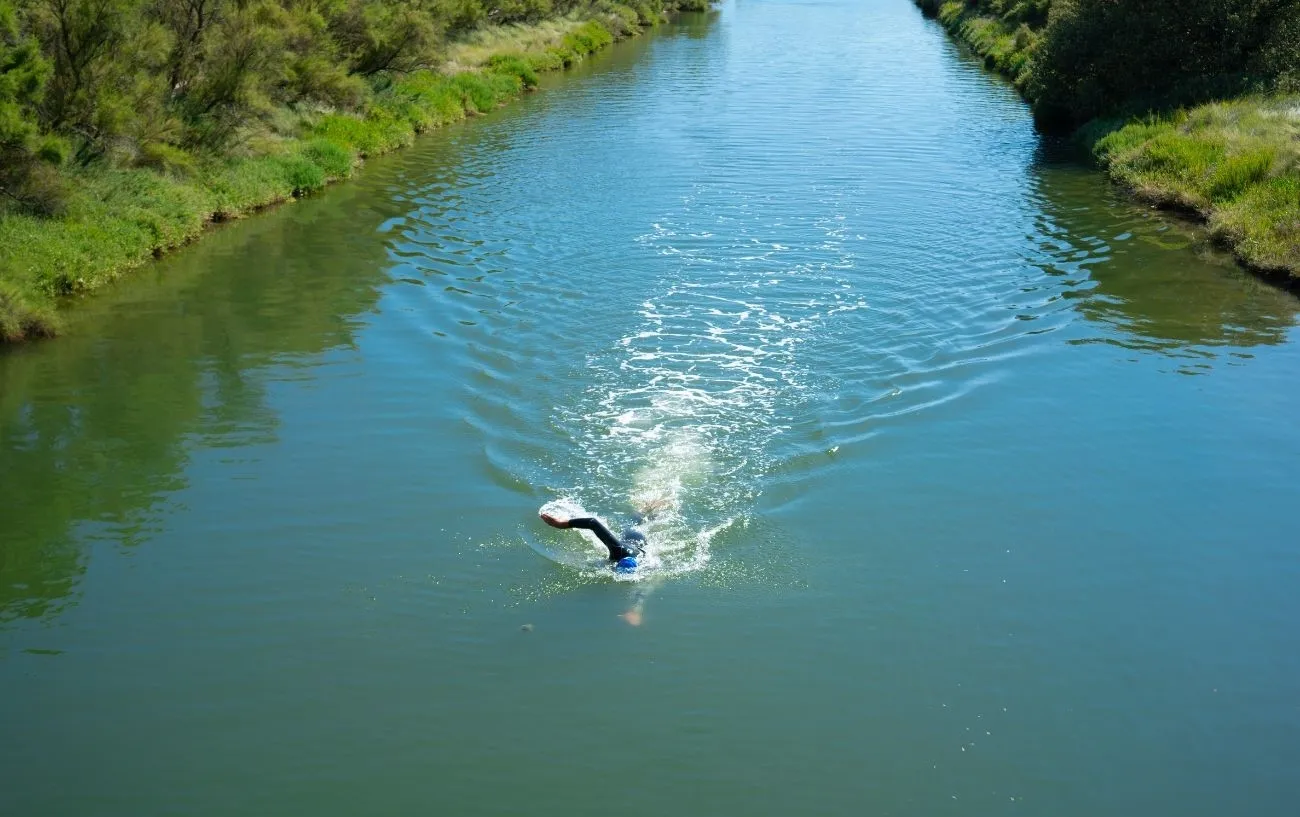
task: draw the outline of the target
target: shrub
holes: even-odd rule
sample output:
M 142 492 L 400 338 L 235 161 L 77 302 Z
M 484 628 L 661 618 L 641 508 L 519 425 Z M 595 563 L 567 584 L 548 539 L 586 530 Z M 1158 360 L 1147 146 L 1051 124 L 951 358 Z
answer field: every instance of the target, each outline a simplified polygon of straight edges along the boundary
M 68 199 L 71 189 L 65 176 L 53 164 L 30 159 L 16 167 L 2 168 L 5 184 L 0 187 L 7 194 L 8 202 L 20 211 L 47 218 L 59 217 L 66 213 Z
M 1271 86 L 1294 64 L 1294 55 L 1300 46 L 1300 0 L 1056 0 L 1035 57 L 1034 79 L 1027 89 L 1040 122 L 1047 125 L 1074 125 L 1100 115 L 1172 107 Z
M 561 67 L 568 67 L 580 58 L 580 55 L 576 53 L 571 49 L 563 45 L 559 46 L 551 47 L 546 50 L 547 56 L 554 61 L 558 62 Z
M 562 49 L 568 50 L 578 57 L 584 56 L 612 43 L 613 35 L 597 21 L 589 21 L 565 35 L 561 45 Z
M 303 148 L 303 154 L 314 164 L 321 168 L 329 178 L 345 178 L 351 174 L 355 158 L 352 152 L 343 146 L 322 138 L 316 138 L 309 141 Z
M 325 171 L 303 154 L 294 154 L 280 158 L 279 162 L 284 179 L 292 189 L 296 196 L 319 189 L 324 186 L 326 179 Z
M 52 135 L 46 135 L 37 140 L 34 153 L 43 162 L 56 166 L 62 166 L 66 161 L 70 151 L 70 145 L 66 139 Z
M 537 72 L 528 59 L 521 55 L 515 54 L 502 54 L 491 57 L 487 62 L 487 66 L 490 70 L 518 78 L 523 88 L 528 89 L 535 88 L 539 80 Z
M 650 25 L 658 21 L 659 17 L 657 12 L 651 9 L 649 5 L 642 3 L 640 11 L 629 6 L 618 4 L 612 4 L 603 10 L 602 19 L 607 29 L 612 35 L 620 38 L 629 36 L 638 30 L 641 25 Z M 642 12 L 647 16 L 642 18 Z
M 33 303 L 30 298 L 15 285 L 0 278 L 0 342 L 14 342 L 30 338 L 51 336 L 56 333 L 58 325 L 50 305 Z
M 549 49 L 545 51 L 530 53 L 526 57 L 531 67 L 537 72 L 558 70 L 564 68 L 567 64 L 555 49 Z
M 212 198 L 211 212 L 218 219 L 234 218 L 254 209 L 282 200 L 292 195 L 293 189 L 289 187 L 277 157 L 266 156 L 230 161 L 207 168 L 205 187 Z
M 390 92 L 393 96 L 409 99 L 419 106 L 424 113 L 430 126 L 442 125 L 462 119 L 466 116 L 463 94 L 449 79 L 433 72 L 419 72 L 394 85 Z
M 399 122 L 391 116 L 391 112 L 386 112 L 380 100 L 372 108 L 372 115 L 365 118 L 337 114 L 324 117 L 313 130 L 316 136 L 356 151 L 362 157 L 380 155 L 406 143 L 411 137 L 411 128 L 404 122 Z
M 635 0 L 627 6 L 619 6 L 616 10 L 624 21 L 632 25 L 651 25 L 659 22 L 663 16 L 661 10 L 642 0 Z M 631 11 L 633 16 L 629 17 L 627 12 Z
M 462 72 L 453 77 L 452 84 L 461 91 L 467 103 L 466 108 L 482 113 L 491 111 L 506 99 L 517 94 L 521 90 L 522 82 L 518 77 L 496 73 Z
M 160 142 L 150 142 L 141 146 L 136 164 L 170 174 L 187 176 L 193 173 L 195 169 L 195 160 L 193 156 L 178 147 Z

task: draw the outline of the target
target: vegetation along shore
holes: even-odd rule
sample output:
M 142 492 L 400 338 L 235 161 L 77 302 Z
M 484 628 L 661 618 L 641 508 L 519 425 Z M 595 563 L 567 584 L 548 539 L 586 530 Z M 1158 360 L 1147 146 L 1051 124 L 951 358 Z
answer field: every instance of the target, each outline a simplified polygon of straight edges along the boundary
M 1300 283 L 1300 0 L 915 0 L 926 14 L 937 17 L 950 32 L 971 45 L 989 66 L 1008 76 L 1033 106 L 1036 119 L 1045 130 L 1074 130 L 1111 177 L 1143 200 L 1203 219 L 1215 240 L 1230 248 L 1246 266 L 1294 286 Z
M 124 272 L 199 236 L 211 223 L 236 218 L 348 177 L 362 160 L 409 144 L 418 133 L 495 108 L 535 85 L 539 71 L 560 69 L 679 10 L 706 10 L 705 0 L 354 0 L 0 0 L 0 342 L 56 334 L 59 303 L 107 284 Z

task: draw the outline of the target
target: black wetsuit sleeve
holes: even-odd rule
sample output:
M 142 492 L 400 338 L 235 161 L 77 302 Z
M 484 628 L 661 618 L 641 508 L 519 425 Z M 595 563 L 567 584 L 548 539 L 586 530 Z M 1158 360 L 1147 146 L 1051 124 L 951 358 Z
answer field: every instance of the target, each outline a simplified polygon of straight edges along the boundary
M 569 527 L 583 529 L 592 531 L 609 550 L 609 560 L 616 561 L 627 556 L 635 556 L 635 552 L 629 549 L 618 540 L 597 518 L 576 518 L 569 520 Z

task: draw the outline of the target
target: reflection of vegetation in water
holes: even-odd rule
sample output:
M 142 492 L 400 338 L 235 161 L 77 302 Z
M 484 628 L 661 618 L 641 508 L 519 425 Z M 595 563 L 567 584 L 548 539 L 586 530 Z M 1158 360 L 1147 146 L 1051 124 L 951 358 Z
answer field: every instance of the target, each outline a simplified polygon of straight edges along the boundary
M 0 391 L 0 490 L 5 498 L 6 520 L 0 535 L 0 618 L 41 617 L 58 611 L 84 569 L 84 559 L 71 531 L 77 521 L 93 521 L 119 526 L 135 526 L 161 492 L 170 487 L 184 457 L 175 444 L 200 411 L 200 398 L 193 384 L 183 384 L 184 356 L 191 352 L 186 338 L 177 337 L 164 356 L 139 354 L 135 343 L 116 348 L 73 342 L 59 350 L 48 348 L 3 360 L 3 387 Z
M 109 529 L 115 541 L 131 543 L 150 523 L 164 494 L 182 487 L 188 437 L 212 445 L 237 445 L 271 439 L 277 421 L 265 395 L 269 364 L 293 364 L 294 358 L 352 343 L 352 317 L 373 308 L 384 273 L 384 246 L 367 233 L 385 217 L 365 208 L 360 186 L 352 186 L 212 236 L 208 241 L 158 265 L 162 285 L 136 280 L 82 312 L 69 338 L 0 355 L 0 495 L 4 495 L 4 520 L 0 527 L 0 620 L 50 617 L 65 606 L 86 566 L 84 525 Z M 367 241 L 349 241 L 360 233 Z
M 1214 252 L 1195 228 L 1122 200 L 1096 172 L 1075 163 L 1045 159 L 1035 167 L 1038 203 L 1042 211 L 1040 264 L 1050 272 L 1078 282 L 1079 288 L 1069 293 L 1082 315 L 1118 330 L 1118 335 L 1102 340 L 1133 348 L 1155 349 L 1172 354 L 1210 355 L 1205 347 L 1270 345 L 1284 342 L 1300 308 L 1295 297 L 1244 274 L 1227 257 Z
M 992 67 L 1009 77 L 1032 104 L 1036 119 L 1042 124 L 1067 129 L 1082 126 L 1077 136 L 1092 148 L 1113 178 L 1145 200 L 1195 211 L 1208 221 L 1216 236 L 1252 267 L 1300 277 L 1300 232 L 1292 215 L 1300 206 L 1300 123 L 1296 115 L 1300 89 L 1300 0 L 1183 0 L 1177 3 L 1123 0 L 915 0 L 926 13 L 937 17 L 953 35 L 966 41 Z
M 717 11 L 709 10 L 701 10 L 699 11 L 679 14 L 674 20 L 674 30 L 694 39 L 704 38 L 710 34 L 712 22 L 717 15 Z

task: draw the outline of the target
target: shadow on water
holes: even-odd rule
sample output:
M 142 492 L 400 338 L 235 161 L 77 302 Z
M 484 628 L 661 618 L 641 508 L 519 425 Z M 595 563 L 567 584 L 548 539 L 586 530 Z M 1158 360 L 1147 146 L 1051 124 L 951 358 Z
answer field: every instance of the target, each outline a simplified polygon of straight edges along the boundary
M 1153 209 L 1134 203 L 1093 168 L 1079 162 L 1067 147 L 1048 141 L 1039 149 L 1031 177 L 1040 208 L 1036 264 L 1050 275 L 1064 279 L 1072 286 L 1065 296 L 1075 300 L 1078 312 L 1107 332 L 1075 343 L 1105 343 L 1128 349 L 1152 351 L 1175 357 L 1215 358 L 1217 348 L 1283 344 L 1300 311 L 1300 299 L 1250 275 L 1225 254 L 1209 245 L 1203 230 Z
M 46 619 L 66 609 L 87 566 L 89 542 L 102 538 L 127 546 L 142 540 L 163 512 L 164 495 L 183 486 L 189 441 L 212 448 L 274 440 L 278 418 L 268 402 L 267 387 L 332 349 L 351 347 L 360 315 L 374 308 L 385 273 L 384 242 L 374 241 L 373 230 L 385 217 L 359 198 L 364 189 L 350 185 L 208 237 L 78 310 L 67 338 L 0 354 L 0 493 L 4 498 L 0 538 L 0 622 L 21 618 Z

